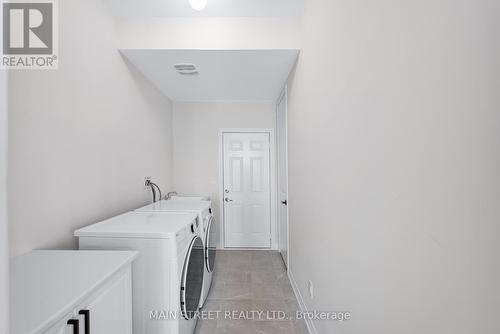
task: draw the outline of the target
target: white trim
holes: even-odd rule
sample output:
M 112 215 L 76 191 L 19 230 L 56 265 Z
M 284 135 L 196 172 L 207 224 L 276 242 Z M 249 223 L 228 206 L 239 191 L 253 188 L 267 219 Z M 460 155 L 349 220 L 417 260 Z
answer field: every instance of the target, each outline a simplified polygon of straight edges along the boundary
M 8 329 L 9 321 L 9 268 L 8 225 L 8 218 L 7 187 L 8 183 L 7 179 L 8 159 L 8 81 L 9 71 L 0 69 L 0 296 L 3 296 L 0 300 L 0 333 L 5 334 L 9 333 Z M 0 5 L 0 17 L 3 17 L 3 6 Z M 0 37 L 2 33 L 2 26 L 0 23 Z
M 285 113 L 286 141 L 287 143 L 285 155 L 286 156 L 287 176 L 286 180 L 287 186 L 287 192 L 286 197 L 288 202 L 286 210 L 287 210 L 287 224 L 286 228 L 287 238 L 287 253 L 286 266 L 288 271 L 290 263 L 290 236 L 289 227 L 290 213 L 289 206 L 290 208 L 288 188 L 289 190 L 288 165 L 288 85 L 285 86 L 277 101 L 276 106 L 276 132 L 278 132 L 278 112 L 279 104 L 283 99 L 285 103 Z M 278 138 L 276 141 L 276 145 L 277 150 L 276 154 L 276 164 L 277 162 L 276 177 L 277 180 L 276 185 L 277 189 L 276 193 L 277 195 L 280 189 L 279 184 L 279 176 L 278 172 L 279 166 L 278 159 L 279 155 L 278 146 Z M 278 233 L 277 247 L 279 252 L 279 241 L 281 229 L 279 227 L 280 219 L 279 214 L 279 210 L 277 210 L 276 224 Z M 278 194 L 276 200 L 276 205 L 280 206 Z
M 271 128 L 220 128 L 218 132 L 219 158 L 219 182 L 219 222 L 220 236 L 218 249 L 237 250 L 263 250 L 263 248 L 225 248 L 225 242 L 224 205 L 224 193 L 223 182 L 224 172 L 223 168 L 224 164 L 224 154 L 223 137 L 224 133 L 268 133 L 270 140 L 270 191 L 271 189 L 270 208 L 271 229 L 270 233 L 271 247 L 264 250 L 277 250 L 277 191 L 276 187 L 277 183 L 276 176 L 276 151 L 275 147 L 276 143 L 275 138 L 275 129 Z
M 288 271 L 288 276 L 293 290 L 301 311 L 304 312 L 308 312 L 309 310 L 307 306 L 306 305 L 296 281 L 290 269 Z M 307 329 L 310 334 L 316 334 L 318 333 L 316 329 L 312 320 L 310 319 L 306 319 L 305 321 Z

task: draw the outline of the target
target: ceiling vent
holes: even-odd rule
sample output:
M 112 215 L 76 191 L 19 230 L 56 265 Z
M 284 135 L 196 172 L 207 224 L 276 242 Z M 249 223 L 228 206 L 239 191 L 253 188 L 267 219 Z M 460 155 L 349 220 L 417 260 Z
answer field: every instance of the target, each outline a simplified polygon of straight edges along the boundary
M 194 75 L 199 74 L 198 70 L 195 64 L 187 63 L 181 63 L 177 64 L 174 64 L 174 67 L 177 72 L 182 75 Z

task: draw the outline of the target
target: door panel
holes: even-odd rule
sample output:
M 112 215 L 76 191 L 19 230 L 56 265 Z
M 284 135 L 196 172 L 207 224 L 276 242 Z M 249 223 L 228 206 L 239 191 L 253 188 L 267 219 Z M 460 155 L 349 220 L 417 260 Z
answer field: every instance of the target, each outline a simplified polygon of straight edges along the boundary
M 224 166 L 223 184 L 224 188 L 224 206 L 225 247 L 232 247 L 270 248 L 270 227 L 270 137 L 269 133 L 224 133 L 223 138 L 224 152 L 223 150 Z
M 243 167 L 243 159 L 241 158 L 231 158 L 230 163 L 231 177 L 232 177 L 231 181 L 232 189 L 233 192 L 240 192 L 242 189 Z
M 262 158 L 251 158 L 250 168 L 251 168 L 250 172 L 251 184 L 251 191 L 254 192 L 261 192 L 265 187 L 263 184 L 263 163 Z
M 230 210 L 228 210 L 229 212 L 229 220 L 231 223 L 232 230 L 233 234 L 242 234 L 245 232 L 244 227 L 244 221 L 242 205 L 238 203 L 237 204 L 233 204 Z
M 89 304 L 91 331 L 92 334 L 107 334 L 111 333 L 132 334 L 131 291 L 131 272 L 128 272 L 116 281 L 105 291 Z
M 278 104 L 277 113 L 277 123 L 278 173 L 278 224 L 279 238 L 278 247 L 286 266 L 288 266 L 288 193 L 287 189 L 288 183 L 288 177 L 287 136 L 287 120 L 286 97 L 285 93 L 283 97 Z

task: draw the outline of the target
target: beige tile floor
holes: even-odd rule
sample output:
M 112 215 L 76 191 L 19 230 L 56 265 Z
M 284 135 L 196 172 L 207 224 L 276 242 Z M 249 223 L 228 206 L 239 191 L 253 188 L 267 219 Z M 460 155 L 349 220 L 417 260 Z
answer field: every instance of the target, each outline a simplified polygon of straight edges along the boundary
M 284 266 L 279 253 L 270 251 L 218 251 L 216 259 L 216 267 L 211 290 L 206 303 L 202 311 L 211 311 L 213 320 L 199 320 L 195 332 L 197 334 L 245 334 L 249 333 L 268 334 L 307 334 L 308 332 L 303 321 L 292 319 L 299 308 Z M 282 312 L 274 315 L 286 315 L 288 319 L 274 319 L 272 311 Z M 226 316 L 227 312 L 236 312 L 236 316 Z M 248 317 L 253 319 L 234 319 Z M 263 312 L 261 317 L 256 311 Z

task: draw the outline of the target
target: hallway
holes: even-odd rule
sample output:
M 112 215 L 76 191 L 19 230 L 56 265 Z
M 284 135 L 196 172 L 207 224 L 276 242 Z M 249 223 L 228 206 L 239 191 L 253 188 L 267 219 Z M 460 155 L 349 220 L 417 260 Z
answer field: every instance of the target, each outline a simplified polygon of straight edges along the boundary
M 209 319 L 199 320 L 195 333 L 200 334 L 217 334 L 232 333 L 245 334 L 249 333 L 270 334 L 306 334 L 307 330 L 304 322 L 300 320 L 295 320 L 295 313 L 299 308 L 279 252 L 267 251 L 218 251 L 213 285 L 206 304 L 202 310 L 214 316 L 217 312 L 218 316 Z M 287 319 L 280 320 L 285 314 Z M 268 317 L 280 319 L 268 319 Z M 253 319 L 248 319 L 249 315 Z

